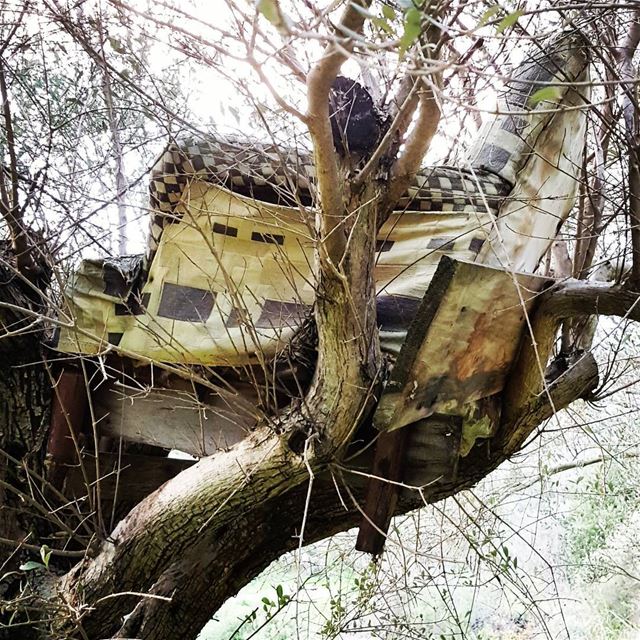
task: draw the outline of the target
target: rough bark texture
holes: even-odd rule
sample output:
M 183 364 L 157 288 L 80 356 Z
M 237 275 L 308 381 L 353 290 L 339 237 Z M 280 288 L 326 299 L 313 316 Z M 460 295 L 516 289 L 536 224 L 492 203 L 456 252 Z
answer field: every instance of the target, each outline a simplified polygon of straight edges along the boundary
M 48 373 L 42 361 L 43 355 L 41 345 L 43 338 L 42 323 L 17 311 L 19 309 L 38 309 L 40 302 L 31 284 L 17 276 L 11 265 L 11 258 L 4 255 L 0 265 L 0 339 L 0 390 L 0 573 L 5 576 L 0 586 L 0 601 L 14 598 L 20 591 L 19 575 L 10 573 L 16 570 L 27 554 L 11 541 L 45 541 L 57 529 L 49 517 L 47 508 L 38 508 L 44 462 L 43 451 L 48 429 L 51 388 Z M 0 638 L 15 638 L 15 631 L 0 628 Z M 22 636 L 28 638 L 29 628 Z

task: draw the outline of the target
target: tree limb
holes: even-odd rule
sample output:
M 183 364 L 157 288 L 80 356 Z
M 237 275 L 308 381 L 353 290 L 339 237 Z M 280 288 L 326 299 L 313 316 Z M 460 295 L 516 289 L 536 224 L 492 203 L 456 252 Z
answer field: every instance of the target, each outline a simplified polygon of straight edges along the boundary
M 21 215 L 19 201 L 19 184 L 14 130 L 5 74 L 5 64 L 4 59 L 0 57 L 0 97 L 2 101 L 2 109 L 6 135 L 6 140 L 9 157 L 9 168 L 10 190 L 7 190 L 5 183 L 5 170 L 3 165 L 0 169 L 0 211 L 6 222 L 10 232 L 18 271 L 25 276 L 33 264 L 30 254 L 28 238 Z
M 577 316 L 610 315 L 640 321 L 640 293 L 616 285 L 569 281 L 560 283 L 543 293 L 531 321 L 531 332 L 523 340 L 518 357 L 513 367 L 503 394 L 503 416 L 501 430 L 507 440 L 499 446 L 504 446 L 507 454 L 516 450 L 524 441 L 531 431 L 533 422 L 544 419 L 566 404 L 566 379 L 558 388 L 560 406 L 556 406 L 551 386 L 547 386 L 544 380 L 545 368 L 552 350 L 558 326 L 563 320 Z M 582 377 L 583 387 L 573 399 L 581 396 L 593 381 L 594 371 L 582 370 L 589 364 L 585 361 L 578 368 L 577 375 Z M 593 357 L 587 354 L 584 359 Z
M 329 94 L 333 83 L 342 65 L 353 47 L 353 41 L 349 38 L 339 46 L 334 39 L 326 47 L 320 59 L 308 74 L 307 81 L 308 110 L 307 115 L 307 123 L 313 145 L 319 204 L 319 222 L 320 240 L 330 260 L 336 265 L 341 259 L 346 247 L 346 239 L 339 229 L 344 217 L 344 181 L 340 176 L 338 157 L 334 149 L 333 137 L 330 118 Z M 372 0 L 357 0 L 348 5 L 336 30 L 339 34 L 341 29 L 356 33 L 361 30 L 365 20 L 364 14 L 355 7 L 367 9 Z

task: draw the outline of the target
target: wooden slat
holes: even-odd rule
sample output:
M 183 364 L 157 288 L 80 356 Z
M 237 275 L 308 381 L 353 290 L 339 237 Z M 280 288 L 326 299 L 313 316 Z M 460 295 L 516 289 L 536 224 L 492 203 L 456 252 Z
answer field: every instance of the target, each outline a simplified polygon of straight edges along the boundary
M 404 428 L 381 433 L 378 438 L 371 470 L 372 477 L 368 478 L 364 510 L 356 544 L 357 550 L 377 555 L 383 550 L 391 519 L 394 513 L 400 490 L 412 491 L 417 489 L 404 489 L 398 482 L 413 487 L 421 487 L 440 482 L 451 482 L 457 473 L 462 425 L 462 419 L 456 416 L 435 415 Z
M 111 503 L 115 500 L 133 506 L 183 470 L 193 465 L 195 461 L 172 458 L 110 453 L 99 453 L 99 478 L 101 499 L 106 503 Z M 94 455 L 84 454 L 82 461 L 85 470 L 76 465 L 68 470 L 64 486 L 64 494 L 71 499 L 81 499 L 91 492 L 95 495 L 96 489 L 96 463 Z M 90 482 L 88 488 L 84 477 Z
M 50 427 L 47 445 L 47 473 L 48 479 L 57 489 L 62 486 L 68 466 L 77 462 L 77 450 L 76 446 L 82 430 L 88 406 L 88 399 L 83 375 L 79 371 L 67 368 L 62 370 L 54 388 L 51 410 Z
M 403 482 L 412 487 L 423 487 L 452 481 L 456 478 L 462 430 L 462 417 L 437 414 L 407 426 L 400 431 L 408 431 L 406 451 L 403 462 Z M 411 492 L 416 489 L 406 489 Z
M 505 380 L 517 350 L 525 323 L 525 315 L 531 308 L 536 295 L 548 280 L 539 276 L 509 273 L 482 265 L 453 260 L 444 255 L 425 295 L 396 362 L 389 383 L 374 415 L 374 425 L 381 430 L 394 430 L 435 413 L 456 413 L 450 409 L 457 403 L 463 404 L 498 393 L 503 389 Z
M 364 511 L 360 526 L 356 543 L 357 550 L 377 555 L 383 550 L 391 518 L 394 512 L 399 492 L 399 485 L 392 483 L 402 481 L 402 466 L 408 430 L 402 429 L 394 431 L 381 433 L 378 438 L 371 471 L 372 477 L 368 479 Z
M 205 399 L 198 398 L 193 391 L 172 389 L 133 390 L 129 387 L 106 387 L 94 394 L 100 434 L 116 439 L 153 445 L 169 449 L 177 449 L 198 457 L 212 454 L 219 450 L 226 449 L 243 439 L 260 417 L 256 401 L 250 402 L 256 396 L 251 387 L 241 393 L 223 398 L 212 394 Z

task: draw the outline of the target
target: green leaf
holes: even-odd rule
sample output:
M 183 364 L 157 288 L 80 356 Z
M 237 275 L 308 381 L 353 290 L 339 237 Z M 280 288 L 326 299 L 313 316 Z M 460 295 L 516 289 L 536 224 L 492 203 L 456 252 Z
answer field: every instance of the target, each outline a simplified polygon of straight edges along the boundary
M 256 0 L 256 6 L 259 12 L 280 32 L 285 34 L 289 34 L 289 26 L 290 22 L 286 15 L 282 12 L 279 4 L 279 0 Z
M 420 25 L 421 17 L 421 12 L 414 7 L 413 7 L 406 11 L 405 18 L 405 23 L 407 24 Z
M 556 86 L 546 86 L 536 91 L 529 97 L 528 102 L 528 106 L 532 107 L 543 101 L 554 101 L 558 99 L 560 95 L 560 88 Z
M 278 5 L 276 0 L 258 0 L 256 5 L 259 12 L 270 22 L 276 26 L 278 26 L 280 22 L 280 14 Z
M 404 32 L 400 39 L 400 50 L 399 52 L 401 57 L 412 46 L 419 36 L 421 32 L 421 13 L 415 8 L 411 8 L 405 13 L 404 28 Z
M 44 565 L 38 562 L 34 561 L 27 561 L 27 562 L 20 565 L 19 569 L 22 571 L 32 571 L 38 569 L 44 569 L 45 567 Z
M 498 5 L 494 5 L 486 10 L 481 17 L 478 23 L 477 28 L 483 27 L 499 12 L 501 7 Z
M 519 19 L 523 14 L 523 10 L 518 10 L 510 14 L 509 14 L 498 23 L 496 30 L 497 34 L 501 34 L 516 24 Z
M 40 549 L 40 555 L 44 564 L 44 565 L 48 570 L 49 566 L 49 562 L 52 551 L 47 545 L 43 545 Z
M 117 53 L 121 54 L 125 53 L 125 48 L 120 40 L 114 37 L 109 36 L 108 40 L 112 49 Z
M 395 19 L 396 15 L 394 9 L 390 6 L 386 4 L 385 3 L 382 7 L 382 13 L 384 17 L 388 20 L 392 21 Z
M 389 23 L 385 18 L 375 16 L 371 19 L 372 23 L 376 26 L 390 35 L 393 34 L 393 29 Z

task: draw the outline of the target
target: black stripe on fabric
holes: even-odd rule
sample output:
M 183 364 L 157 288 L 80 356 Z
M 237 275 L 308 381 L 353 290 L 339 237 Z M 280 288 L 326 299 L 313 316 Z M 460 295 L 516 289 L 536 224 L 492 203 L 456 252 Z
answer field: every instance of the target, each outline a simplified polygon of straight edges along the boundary
M 408 296 L 396 295 L 385 295 L 376 297 L 377 323 L 381 330 L 386 331 L 400 331 L 407 330 L 414 319 L 421 303 L 421 299 Z
M 455 238 L 445 237 L 438 237 L 434 238 L 431 238 L 427 246 L 428 249 L 433 250 L 437 250 L 450 251 L 454 249 Z
M 237 228 L 225 225 L 215 222 L 213 225 L 213 232 L 216 233 L 221 234 L 232 237 L 237 237 L 238 232 Z
M 238 309 L 234 307 L 231 311 L 225 322 L 225 328 L 238 328 L 240 325 L 240 320 L 242 317 L 242 312 Z
M 107 339 L 109 343 L 115 346 L 119 345 L 123 336 L 123 332 L 111 332 L 107 334 Z
M 478 159 L 474 164 L 488 170 L 494 171 L 498 172 L 504 168 L 510 160 L 511 156 L 510 152 L 498 146 L 490 144 L 484 144 L 481 150 Z
M 255 324 L 256 328 L 271 328 L 296 325 L 300 324 L 308 313 L 311 307 L 301 303 L 272 300 L 267 299 L 264 303 L 261 314 Z
M 395 242 L 391 240 L 376 240 L 376 252 L 387 252 L 391 250 Z
M 209 290 L 169 283 L 163 283 L 162 292 L 158 312 L 158 316 L 176 320 L 192 322 L 205 322 L 213 309 L 216 293 Z
M 516 135 L 521 135 L 525 130 L 528 124 L 528 120 L 522 117 L 513 115 L 509 115 L 502 118 L 500 129 L 507 131 Z
M 284 244 L 284 235 L 255 232 L 252 232 L 251 239 L 253 241 L 282 245 Z

